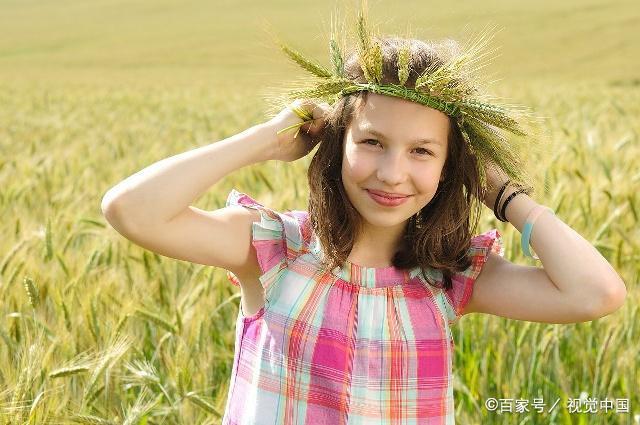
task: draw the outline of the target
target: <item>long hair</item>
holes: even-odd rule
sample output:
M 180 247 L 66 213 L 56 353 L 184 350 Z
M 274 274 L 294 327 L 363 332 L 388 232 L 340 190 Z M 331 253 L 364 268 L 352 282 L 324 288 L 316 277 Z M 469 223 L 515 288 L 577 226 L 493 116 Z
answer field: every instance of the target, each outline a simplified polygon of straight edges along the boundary
M 428 268 L 441 270 L 445 288 L 450 290 L 452 274 L 469 268 L 470 261 L 466 254 L 481 213 L 484 190 L 480 184 L 479 164 L 463 138 L 456 120 L 449 118 L 448 150 L 444 166 L 444 178 L 432 200 L 408 221 L 401 243 L 392 259 L 393 266 L 403 269 L 410 269 L 420 266 L 425 280 L 435 287 L 443 288 L 438 282 L 433 282 L 424 271 Z M 366 104 L 368 92 L 362 91 L 341 98 L 335 103 L 326 117 L 326 125 L 318 136 L 321 141 L 308 169 L 308 180 L 310 191 L 308 208 L 311 225 L 324 250 L 324 266 L 332 269 L 343 265 L 353 247 L 355 238 L 362 226 L 362 218 L 350 201 L 345 191 L 341 176 L 343 146 L 345 133 L 355 114 Z M 419 40 L 389 37 L 380 39 L 383 56 L 383 84 L 399 84 L 397 61 L 398 52 L 403 44 L 409 41 L 411 48 L 410 74 L 404 86 L 414 87 L 416 79 L 426 68 L 442 63 L 455 42 L 449 41 L 445 44 L 429 43 Z M 350 78 L 365 84 L 366 80 L 355 53 L 351 53 L 345 64 L 345 71 Z

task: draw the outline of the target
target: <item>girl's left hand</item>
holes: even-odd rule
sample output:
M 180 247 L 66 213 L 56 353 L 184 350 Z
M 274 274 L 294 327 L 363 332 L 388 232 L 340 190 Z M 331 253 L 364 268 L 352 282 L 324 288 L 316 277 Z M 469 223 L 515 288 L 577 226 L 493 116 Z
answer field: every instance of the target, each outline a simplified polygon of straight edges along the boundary
M 489 163 L 485 168 L 486 177 L 487 181 L 487 189 L 485 193 L 484 199 L 481 201 L 491 210 L 493 210 L 494 204 L 499 190 L 504 183 L 509 179 L 506 173 L 505 173 L 492 163 Z

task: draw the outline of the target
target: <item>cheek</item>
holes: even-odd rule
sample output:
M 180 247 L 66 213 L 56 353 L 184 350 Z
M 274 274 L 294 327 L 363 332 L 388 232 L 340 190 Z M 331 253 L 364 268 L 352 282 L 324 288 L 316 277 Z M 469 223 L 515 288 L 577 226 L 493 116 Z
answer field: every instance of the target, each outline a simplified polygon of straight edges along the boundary
M 440 170 L 437 166 L 435 170 L 434 167 L 425 168 L 417 169 L 413 175 L 413 181 L 417 192 L 422 194 L 425 196 L 431 197 L 437 191 L 439 184 L 440 174 Z
M 352 147 L 348 145 L 345 148 L 342 164 L 342 170 L 343 178 L 357 182 L 368 179 L 375 170 L 375 162 L 370 155 L 363 154 Z

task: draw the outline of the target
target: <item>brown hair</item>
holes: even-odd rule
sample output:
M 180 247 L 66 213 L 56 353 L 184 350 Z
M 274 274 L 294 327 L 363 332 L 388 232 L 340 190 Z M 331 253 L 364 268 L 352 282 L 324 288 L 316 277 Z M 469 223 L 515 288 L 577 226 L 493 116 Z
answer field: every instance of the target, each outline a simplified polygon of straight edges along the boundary
M 453 273 L 463 271 L 472 264 L 466 254 L 481 213 L 484 190 L 481 186 L 477 160 L 462 137 L 457 121 L 449 117 L 448 151 L 443 171 L 444 178 L 432 200 L 418 213 L 409 219 L 401 245 L 392 260 L 393 267 L 409 269 L 419 266 L 425 279 L 438 289 L 443 287 L 427 277 L 425 269 L 430 267 L 442 271 L 445 289 L 452 288 L 451 278 Z M 368 92 L 362 91 L 340 98 L 334 105 L 326 117 L 326 124 L 318 137 L 321 141 L 308 169 L 308 180 L 310 191 L 308 208 L 311 225 L 324 250 L 324 265 L 330 269 L 342 266 L 353 248 L 354 239 L 361 227 L 361 217 L 349 200 L 341 179 L 342 153 L 345 132 L 355 114 L 366 102 Z M 382 84 L 399 84 L 397 62 L 398 52 L 404 43 L 409 43 L 411 50 L 410 72 L 405 86 L 414 88 L 417 77 L 427 68 L 440 65 L 446 60 L 446 54 L 458 45 L 449 39 L 444 43 L 427 43 L 420 40 L 388 37 L 379 39 L 383 55 L 383 75 Z M 366 84 L 366 79 L 360 67 L 356 53 L 351 53 L 344 66 L 347 77 Z M 471 223 L 472 209 L 476 219 Z

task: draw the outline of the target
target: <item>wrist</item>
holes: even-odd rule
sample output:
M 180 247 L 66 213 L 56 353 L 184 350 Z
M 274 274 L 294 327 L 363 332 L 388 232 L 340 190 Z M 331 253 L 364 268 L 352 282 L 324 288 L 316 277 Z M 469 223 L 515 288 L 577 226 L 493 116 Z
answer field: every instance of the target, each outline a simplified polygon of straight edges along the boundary
M 528 194 L 527 190 L 520 186 L 514 185 L 516 186 L 507 185 L 504 192 L 499 201 L 499 206 L 496 217 L 500 220 L 506 222 L 511 222 L 507 216 L 507 211 L 510 204 L 513 201 L 519 196 L 526 195 Z
M 246 130 L 254 141 L 255 145 L 255 149 L 258 154 L 257 158 L 257 162 L 262 162 L 275 159 L 274 154 L 277 148 L 277 138 L 276 129 L 267 122 L 263 122 L 253 126 Z
M 506 216 L 506 211 L 511 201 L 519 195 L 530 195 L 534 191 L 532 187 L 516 183 L 511 183 L 510 181 L 506 181 L 500 189 L 494 199 L 493 208 L 494 214 L 497 219 L 503 222 L 511 221 Z

